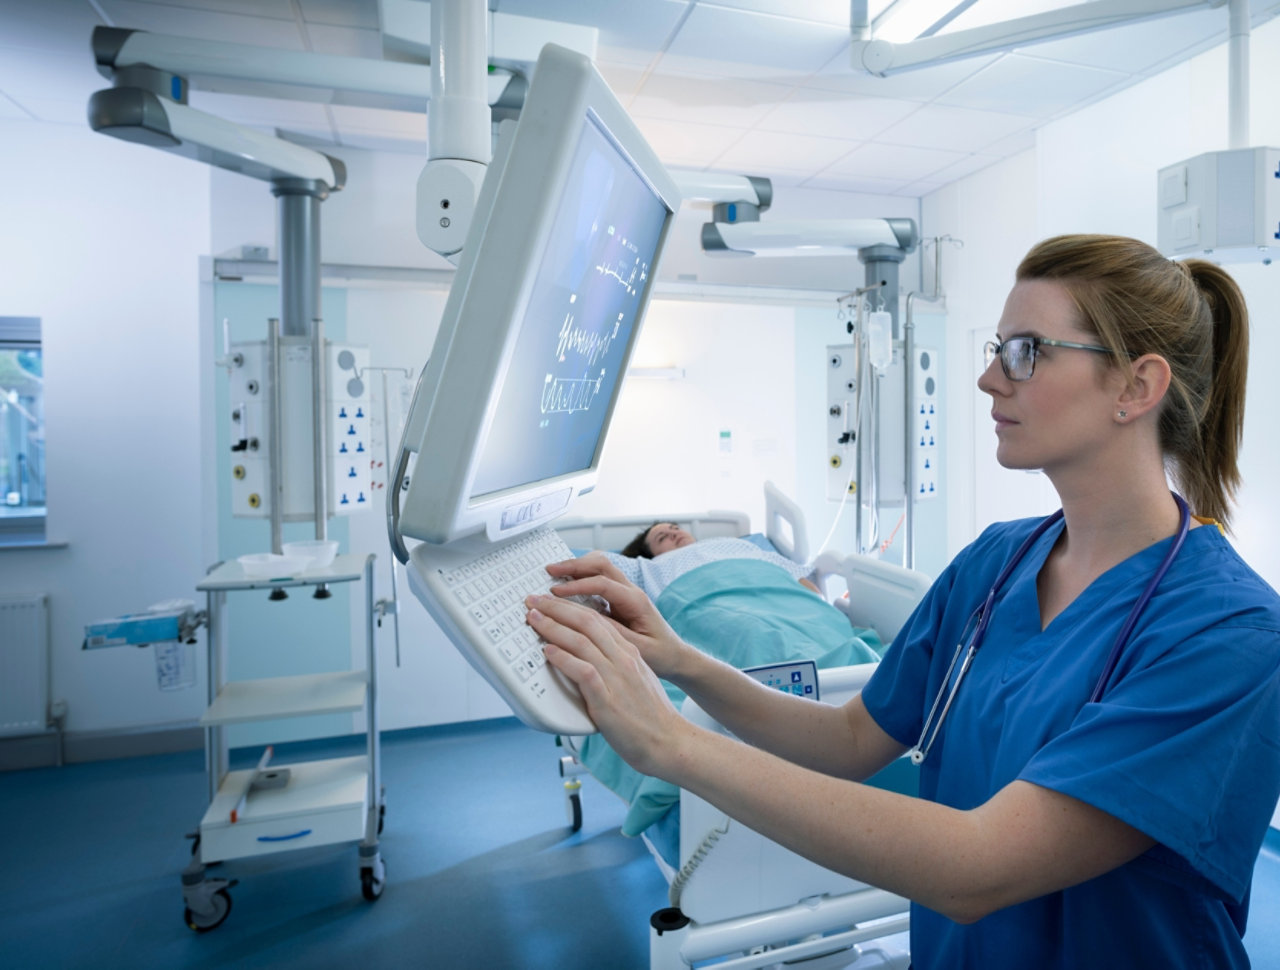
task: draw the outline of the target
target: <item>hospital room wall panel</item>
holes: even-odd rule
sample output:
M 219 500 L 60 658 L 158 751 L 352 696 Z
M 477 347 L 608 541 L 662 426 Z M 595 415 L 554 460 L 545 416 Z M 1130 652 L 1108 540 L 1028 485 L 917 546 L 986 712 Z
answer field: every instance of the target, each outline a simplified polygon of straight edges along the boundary
M 192 724 L 204 705 L 202 677 L 192 690 L 159 691 L 153 648 L 82 651 L 85 624 L 177 597 L 190 597 L 206 563 L 201 543 L 202 494 L 197 323 L 200 257 L 209 246 L 209 173 L 206 166 L 98 136 L 83 127 L 0 121 L 0 178 L 14 190 L 0 194 L 0 259 L 4 313 L 38 316 L 43 322 L 49 507 L 47 532 L 52 548 L 0 551 L 0 589 L 50 594 L 53 699 L 67 702 L 68 756 L 75 757 L 75 738 Z
M 394 620 L 388 616 L 375 631 L 379 675 L 380 725 L 387 730 L 506 716 L 511 712 L 488 683 L 476 674 L 412 594 L 402 567 L 396 564 L 395 592 L 400 606 L 398 662 Z M 374 459 L 384 460 L 386 435 L 382 430 L 383 385 L 386 381 L 387 423 L 391 427 L 390 447 L 398 448 L 398 433 L 419 372 L 429 357 L 447 296 L 446 288 L 352 287 L 347 288 L 347 340 L 369 349 L 370 369 L 366 381 L 372 394 Z M 375 598 L 391 598 L 393 558 L 387 546 L 386 525 L 380 496 L 371 511 L 348 518 L 351 549 L 375 553 Z M 351 664 L 364 664 L 364 617 L 353 609 L 350 620 Z M 356 730 L 364 730 L 364 715 L 355 715 Z

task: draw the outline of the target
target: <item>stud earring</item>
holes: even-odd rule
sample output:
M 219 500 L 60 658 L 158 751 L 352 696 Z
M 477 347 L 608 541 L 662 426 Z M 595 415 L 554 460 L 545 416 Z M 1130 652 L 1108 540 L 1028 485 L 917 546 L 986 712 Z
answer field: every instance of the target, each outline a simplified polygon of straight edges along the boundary
M 1119 410 L 1118 415 L 1119 419 L 1123 420 L 1123 419 L 1127 418 L 1127 410 Z

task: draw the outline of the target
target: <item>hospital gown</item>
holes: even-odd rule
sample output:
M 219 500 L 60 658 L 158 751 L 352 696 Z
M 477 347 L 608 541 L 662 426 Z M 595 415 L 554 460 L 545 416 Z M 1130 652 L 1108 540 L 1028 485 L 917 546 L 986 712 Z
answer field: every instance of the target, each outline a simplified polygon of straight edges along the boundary
M 732 559 L 756 559 L 772 563 L 785 570 L 796 580 L 812 575 L 813 567 L 797 563 L 771 550 L 762 548 L 748 539 L 722 537 L 702 540 L 662 554 L 653 559 L 631 558 L 610 552 L 607 557 L 621 570 L 628 580 L 638 586 L 655 602 L 666 587 L 677 578 L 705 564 Z
M 911 927 L 913 968 L 1027 968 L 1248 967 L 1243 942 L 1252 870 L 1280 789 L 1280 598 L 1242 561 L 1214 525 L 1194 529 L 1144 611 L 1099 703 L 1087 703 L 1121 626 L 1173 541 L 1164 540 L 1108 570 L 1042 631 L 1035 578 L 1063 527 L 1058 523 L 1039 539 L 1000 591 L 987 635 L 921 772 L 920 795 L 963 810 L 978 806 L 1016 778 L 1086 801 L 1154 838 L 1159 844 L 1132 862 L 1077 886 L 998 911 L 969 926 L 958 925 L 921 906 L 913 906 Z M 862 696 L 875 722 L 904 745 L 914 744 L 965 627 L 996 575 L 1037 523 L 1022 521 L 991 526 L 946 569 L 897 638 Z

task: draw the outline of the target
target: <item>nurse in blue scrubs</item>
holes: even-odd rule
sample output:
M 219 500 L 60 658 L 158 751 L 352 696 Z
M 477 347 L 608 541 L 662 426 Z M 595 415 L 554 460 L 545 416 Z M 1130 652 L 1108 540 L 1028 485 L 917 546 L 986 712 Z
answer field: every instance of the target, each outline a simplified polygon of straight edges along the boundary
M 978 384 L 991 398 L 998 461 L 1007 468 L 1044 470 L 1063 502 L 1058 516 L 991 525 L 947 567 L 899 635 L 864 692 L 841 709 L 773 692 L 678 640 L 639 592 L 595 558 L 560 564 L 550 571 L 571 578 L 557 594 L 596 593 L 612 603 L 612 620 L 553 596 L 531 599 L 529 621 L 548 642 L 547 659 L 578 684 L 603 735 L 635 768 L 696 792 L 745 824 L 822 864 L 912 899 L 912 963 L 917 970 L 967 968 L 1248 967 L 1244 946 L 1252 868 L 1280 793 L 1280 597 L 1243 562 L 1226 539 L 1242 432 L 1248 340 L 1244 298 L 1226 271 L 1205 261 L 1171 262 L 1142 242 L 1121 237 L 1063 236 L 1037 244 L 1020 265 Z M 656 677 L 675 682 L 743 741 L 700 731 L 671 709 Z M 919 800 L 858 783 L 906 752 L 920 766 Z

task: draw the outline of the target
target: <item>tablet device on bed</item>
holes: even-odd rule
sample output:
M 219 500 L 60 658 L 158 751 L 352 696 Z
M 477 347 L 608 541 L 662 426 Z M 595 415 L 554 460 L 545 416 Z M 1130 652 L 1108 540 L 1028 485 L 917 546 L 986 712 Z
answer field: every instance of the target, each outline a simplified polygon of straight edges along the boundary
M 818 700 L 819 694 L 817 668 L 814 660 L 795 660 L 747 668 L 743 671 L 765 685 L 798 696 Z

